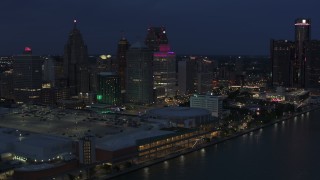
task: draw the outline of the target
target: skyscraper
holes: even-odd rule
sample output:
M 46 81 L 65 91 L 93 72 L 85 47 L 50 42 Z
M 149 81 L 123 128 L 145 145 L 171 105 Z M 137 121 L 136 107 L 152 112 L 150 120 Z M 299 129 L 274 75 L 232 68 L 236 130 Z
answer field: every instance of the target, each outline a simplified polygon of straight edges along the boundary
M 163 27 L 150 27 L 149 29 L 148 27 L 148 32 L 145 41 L 145 43 L 147 47 L 155 52 L 159 51 L 159 48 L 160 44 L 168 44 L 168 39 L 166 33 L 166 29 Z
M 102 103 L 115 106 L 121 104 L 121 98 L 120 81 L 120 77 L 116 74 L 112 72 L 100 72 L 98 75 L 98 82 L 97 101 L 100 103 Z
M 42 70 L 43 60 L 40 56 L 36 56 L 32 55 L 32 51 L 30 47 L 26 47 L 22 55 L 13 56 L 14 61 L 13 66 L 13 82 L 14 94 L 16 102 L 25 103 L 40 103 L 40 96 L 42 85 Z
M 307 88 L 318 89 L 320 88 L 320 41 L 318 40 L 312 40 L 305 44 L 306 64 L 306 73 L 305 77 L 306 83 L 305 85 Z
M 294 50 L 295 45 L 294 42 L 285 40 L 271 40 L 271 47 L 272 73 L 272 83 L 274 86 L 278 86 L 291 87 L 293 82 L 293 77 L 292 79 L 293 74 L 292 71 L 292 63 L 294 62 L 294 58 L 295 48 Z
M 118 73 L 120 77 L 121 85 L 121 89 L 123 93 L 125 92 L 126 88 L 126 69 L 127 65 L 126 54 L 130 46 L 130 45 L 126 38 L 124 37 L 122 37 L 118 43 L 117 54 L 117 61 Z
M 67 79 L 68 86 L 70 90 L 70 95 L 73 96 L 77 96 L 81 93 L 88 93 L 89 91 L 89 79 L 88 60 L 88 56 L 87 47 L 84 42 L 82 38 L 82 36 L 80 32 L 77 28 L 76 20 L 74 20 L 74 26 L 72 31 L 70 32 L 68 41 L 64 49 L 64 75 Z
M 185 58 L 179 61 L 178 62 L 178 93 L 181 95 L 186 95 L 194 93 L 195 89 L 194 86 L 194 82 L 196 71 L 195 73 L 196 62 L 194 59 L 190 59 L 189 57 L 187 58 Z
M 213 62 L 206 58 L 200 57 L 201 58 L 197 58 L 196 65 L 197 63 L 196 72 L 197 73 L 195 79 L 196 89 L 197 93 L 204 93 L 211 92 L 213 87 L 213 82 L 212 84 L 213 78 Z
M 137 42 L 131 46 L 127 53 L 127 66 L 126 93 L 126 97 L 127 101 L 140 104 L 148 104 L 153 102 L 153 66 L 152 68 L 153 62 L 153 52 L 141 43 Z
M 154 83 L 154 87 L 156 90 L 156 94 L 157 98 L 168 97 L 172 97 L 176 95 L 176 57 L 175 53 L 170 50 L 170 46 L 166 44 L 161 44 L 159 48 L 159 52 L 155 52 L 153 58 L 153 69 Z
M 320 49 L 319 41 L 311 40 L 311 19 L 306 19 L 300 18 L 295 20 L 295 41 L 293 42 L 285 40 L 272 40 L 271 43 L 272 76 L 272 82 L 273 86 L 280 86 L 300 88 L 311 88 L 318 87 L 318 75 L 320 75 L 319 68 L 320 70 L 320 54 L 318 53 L 319 47 Z
M 310 19 L 304 19 L 298 18 L 300 19 L 296 19 L 295 24 L 295 59 L 293 63 L 293 86 L 296 87 L 305 87 L 305 75 L 306 71 L 305 56 L 305 44 L 309 42 L 311 38 L 311 34 L 310 29 L 311 23 Z

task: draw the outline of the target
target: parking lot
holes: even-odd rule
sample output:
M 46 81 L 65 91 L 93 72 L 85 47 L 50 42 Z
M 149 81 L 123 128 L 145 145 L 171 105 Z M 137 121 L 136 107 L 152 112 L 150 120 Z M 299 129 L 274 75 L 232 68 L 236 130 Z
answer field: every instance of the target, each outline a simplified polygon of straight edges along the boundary
M 13 128 L 21 130 L 54 135 L 62 136 L 77 139 L 87 133 L 94 134 L 97 138 L 102 137 L 106 135 L 119 133 L 125 131 L 129 131 L 132 127 L 128 127 L 124 122 L 129 118 L 127 118 L 112 114 L 99 115 L 84 111 L 65 110 L 59 109 L 52 109 L 44 107 L 34 106 L 28 107 L 23 107 L 13 110 L 11 114 L 3 115 L 0 119 L 0 126 L 4 127 Z

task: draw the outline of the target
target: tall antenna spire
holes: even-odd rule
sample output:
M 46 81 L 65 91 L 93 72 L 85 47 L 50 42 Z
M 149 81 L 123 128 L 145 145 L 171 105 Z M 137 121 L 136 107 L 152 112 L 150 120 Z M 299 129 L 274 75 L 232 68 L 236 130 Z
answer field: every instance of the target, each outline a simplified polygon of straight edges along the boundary
M 75 18 L 73 21 L 74 25 L 74 29 L 76 29 L 77 25 L 77 20 Z

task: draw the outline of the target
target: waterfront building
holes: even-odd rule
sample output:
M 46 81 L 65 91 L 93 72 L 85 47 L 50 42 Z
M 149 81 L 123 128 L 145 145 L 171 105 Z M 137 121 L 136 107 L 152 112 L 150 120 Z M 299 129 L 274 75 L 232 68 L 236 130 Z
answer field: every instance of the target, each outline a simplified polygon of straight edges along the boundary
M 165 44 L 161 44 L 163 45 L 160 45 L 159 52 L 155 52 L 153 58 L 153 70 L 154 84 L 154 88 L 156 91 L 156 97 L 159 98 L 170 97 L 174 97 L 176 94 L 176 56 L 174 52 L 170 51 L 170 46 Z
M 194 94 L 194 95 L 190 97 L 190 107 L 202 108 L 206 109 L 211 112 L 212 116 L 217 117 L 221 117 L 223 110 L 223 98 L 220 96 L 215 96 L 211 94 Z
M 127 53 L 127 67 L 126 71 L 127 75 L 126 80 L 126 96 L 127 102 L 142 104 L 149 104 L 153 102 L 153 52 L 141 43 L 137 42 L 131 46 Z
M 42 71 L 43 59 L 39 56 L 32 55 L 32 51 L 30 47 L 26 47 L 23 54 L 19 55 L 13 56 L 14 61 L 13 66 L 13 84 L 14 94 L 16 102 L 21 103 L 38 103 L 40 100 L 40 96 L 42 84 Z
M 272 82 L 273 86 L 279 86 L 299 88 L 310 88 L 314 89 L 320 86 L 319 80 L 320 70 L 320 60 L 320 54 L 318 53 L 320 46 L 318 41 L 311 39 L 311 19 L 306 19 L 300 18 L 295 20 L 295 40 L 294 42 L 283 40 L 272 40 L 271 43 L 272 76 Z
M 148 31 L 145 41 L 146 46 L 150 49 L 155 52 L 158 52 L 161 44 L 168 44 L 168 40 L 165 27 L 150 27 L 149 26 Z
M 88 56 L 87 47 L 83 40 L 81 32 L 78 29 L 76 25 L 76 20 L 74 20 L 74 26 L 72 30 L 69 35 L 68 41 L 64 49 L 63 65 L 64 69 L 64 76 L 67 80 L 68 86 L 70 90 L 70 95 L 73 96 L 77 96 L 81 93 L 88 93 L 89 91 L 89 79 L 88 60 Z
M 102 72 L 98 74 L 98 82 L 97 101 L 98 103 L 102 103 L 114 106 L 117 106 L 121 104 L 121 96 L 120 77 L 116 73 L 110 72 Z
M 304 19 L 300 18 L 295 20 L 295 58 L 293 64 L 293 87 L 304 88 L 305 86 L 306 81 L 305 77 L 306 73 L 306 64 L 305 57 L 306 59 L 305 48 L 305 44 L 309 42 L 311 39 L 311 33 L 310 29 L 311 25 L 311 20 L 309 19 Z
M 207 123 L 212 122 L 212 117 L 210 111 L 207 110 L 202 108 L 188 107 L 166 107 L 164 108 L 160 108 L 154 109 L 147 111 L 146 115 L 145 115 L 148 119 L 148 121 L 152 121 L 158 123 L 162 127 L 168 128 L 170 127 L 191 128 L 195 128 L 199 127 L 203 124 Z

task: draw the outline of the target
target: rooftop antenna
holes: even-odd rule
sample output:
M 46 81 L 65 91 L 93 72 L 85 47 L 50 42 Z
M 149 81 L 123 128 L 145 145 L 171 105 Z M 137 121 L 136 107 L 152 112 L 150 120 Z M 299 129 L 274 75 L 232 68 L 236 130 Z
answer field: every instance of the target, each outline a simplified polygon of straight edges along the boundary
M 75 18 L 73 21 L 74 25 L 74 29 L 76 29 L 77 25 L 77 20 Z

